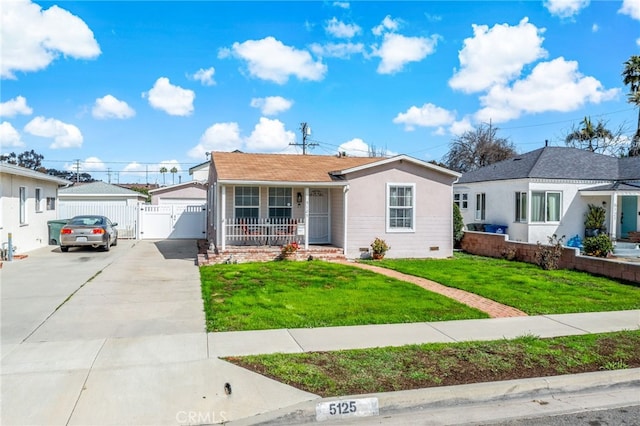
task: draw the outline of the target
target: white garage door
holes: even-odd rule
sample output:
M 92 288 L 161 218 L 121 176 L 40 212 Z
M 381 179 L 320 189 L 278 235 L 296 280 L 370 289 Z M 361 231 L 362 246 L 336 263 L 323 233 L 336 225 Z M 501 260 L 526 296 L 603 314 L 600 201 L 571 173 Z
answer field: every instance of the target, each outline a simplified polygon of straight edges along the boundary
M 206 238 L 206 205 L 143 205 L 141 213 L 141 239 L 201 239 Z

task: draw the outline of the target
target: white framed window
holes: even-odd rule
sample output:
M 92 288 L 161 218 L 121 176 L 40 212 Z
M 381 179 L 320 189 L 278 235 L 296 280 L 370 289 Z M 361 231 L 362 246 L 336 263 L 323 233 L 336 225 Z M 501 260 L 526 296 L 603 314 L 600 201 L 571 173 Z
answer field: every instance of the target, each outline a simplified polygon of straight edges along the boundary
M 35 211 L 38 213 L 43 211 L 42 204 L 42 188 L 35 188 Z
M 260 187 L 250 187 L 236 186 L 234 193 L 234 209 L 236 218 L 248 218 L 255 219 L 259 218 Z
M 528 203 L 527 202 L 527 192 L 515 192 L 515 222 L 526 222 L 527 220 Z
M 415 229 L 415 184 L 393 184 L 387 183 L 387 231 L 392 232 L 413 232 Z
M 46 209 L 49 210 L 55 210 L 56 208 L 56 198 L 54 197 L 46 197 Z
M 476 221 L 484 221 L 486 217 L 486 193 L 477 193 L 476 196 L 475 212 L 475 216 L 474 216 Z
M 533 191 L 531 195 L 531 222 L 560 222 L 561 212 L 562 193 L 553 191 Z
M 23 186 L 19 186 L 19 222 L 21 225 L 27 223 L 27 212 L 26 208 L 27 198 L 27 188 Z
M 454 203 L 457 204 L 460 209 L 464 210 L 468 209 L 468 193 L 454 193 Z
M 269 208 L 269 218 L 292 218 L 292 188 L 272 187 L 269 190 L 268 202 Z

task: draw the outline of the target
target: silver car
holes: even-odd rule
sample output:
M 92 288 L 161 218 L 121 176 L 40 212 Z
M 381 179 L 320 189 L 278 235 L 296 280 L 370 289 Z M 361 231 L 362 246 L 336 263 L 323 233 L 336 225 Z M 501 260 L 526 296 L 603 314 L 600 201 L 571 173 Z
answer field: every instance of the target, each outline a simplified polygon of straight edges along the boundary
M 77 247 L 90 246 L 95 248 L 102 247 L 105 251 L 109 251 L 111 246 L 117 246 L 118 233 L 116 228 L 117 224 L 110 221 L 107 217 L 95 215 L 87 215 L 85 216 L 76 216 L 69 220 L 67 224 L 61 228 L 60 235 L 60 248 L 62 252 L 68 252 L 70 247 Z

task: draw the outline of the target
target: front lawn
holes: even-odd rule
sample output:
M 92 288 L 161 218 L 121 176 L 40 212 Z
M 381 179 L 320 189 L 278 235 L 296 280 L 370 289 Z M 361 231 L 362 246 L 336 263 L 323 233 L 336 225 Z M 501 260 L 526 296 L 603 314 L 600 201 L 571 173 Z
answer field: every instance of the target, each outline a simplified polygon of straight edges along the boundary
M 535 265 L 524 263 L 457 253 L 453 259 L 435 259 L 423 260 L 401 259 L 386 259 L 373 264 L 408 274 L 429 279 L 449 287 L 465 290 L 495 301 L 521 310 L 530 315 L 627 310 L 640 308 L 640 287 L 623 283 L 607 278 L 594 276 L 583 272 L 565 270 L 545 271 Z
M 412 284 L 346 265 L 318 261 L 306 262 L 284 262 L 273 262 L 202 266 L 200 270 L 205 311 L 208 331 L 231 331 L 273 329 L 418 322 L 487 318 L 486 314 L 450 299 L 428 291 Z
M 296 354 L 275 354 L 226 358 L 228 361 L 295 387 L 325 397 L 362 394 L 515 379 L 640 367 L 640 330 L 622 332 L 541 339 L 534 336 L 525 336 L 512 340 L 447 344 L 431 344 L 326 352 L 315 352 Z

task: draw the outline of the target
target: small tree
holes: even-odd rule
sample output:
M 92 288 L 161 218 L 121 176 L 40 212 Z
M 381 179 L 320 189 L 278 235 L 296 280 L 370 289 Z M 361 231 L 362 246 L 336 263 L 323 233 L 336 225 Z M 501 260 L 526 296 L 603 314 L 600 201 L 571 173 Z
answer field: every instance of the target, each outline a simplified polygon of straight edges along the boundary
M 160 172 L 163 178 L 163 185 L 165 185 L 165 175 L 168 171 L 168 169 L 166 167 L 162 166 L 159 170 L 159 174 Z
M 628 102 L 634 105 L 638 108 L 638 119 L 637 128 L 631 143 L 628 154 L 630 156 L 640 156 L 640 56 L 636 55 L 633 55 L 624 63 L 625 67 L 622 74 L 624 84 L 629 86 Z
M 453 205 L 453 232 L 454 246 L 459 247 L 462 239 L 464 235 L 464 226 L 463 217 L 458 206 L 455 202 Z
M 490 126 L 483 125 L 472 131 L 468 131 L 456 138 L 451 142 L 449 151 L 442 160 L 446 167 L 452 170 L 462 173 L 468 172 L 497 162 L 511 158 L 517 155 L 514 144 L 506 139 L 497 137 L 497 128 Z
M 170 172 L 172 175 L 172 184 L 175 184 L 175 175 L 178 171 L 178 170 L 175 166 L 171 168 Z
M 548 245 L 543 245 L 538 241 L 535 256 L 536 264 L 546 270 L 554 270 L 558 269 L 558 265 L 562 254 L 563 247 L 562 243 L 565 237 L 564 235 L 558 239 L 556 234 L 554 234 L 548 238 Z

